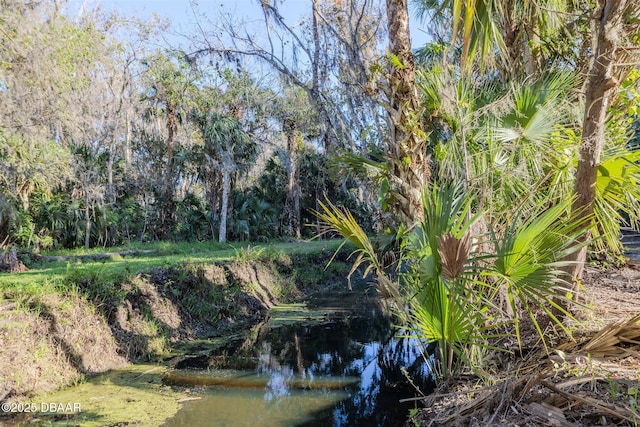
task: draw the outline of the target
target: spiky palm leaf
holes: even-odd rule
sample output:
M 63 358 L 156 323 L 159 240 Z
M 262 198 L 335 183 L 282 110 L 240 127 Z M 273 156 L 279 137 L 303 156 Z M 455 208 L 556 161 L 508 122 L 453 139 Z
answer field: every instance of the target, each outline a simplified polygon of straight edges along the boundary
M 472 298 L 468 298 L 467 291 L 462 289 L 461 282 L 450 281 L 441 276 L 427 283 L 423 283 L 416 276 L 404 283 L 413 294 L 408 303 L 407 319 L 416 337 L 429 342 L 437 342 L 441 367 L 440 374 L 446 377 L 455 371 L 454 355 L 461 362 L 472 369 L 478 365 L 475 361 L 471 360 L 471 348 L 475 346 L 490 348 L 489 339 L 502 336 L 496 332 L 496 324 L 492 323 L 487 307 L 483 303 Z
M 599 166 L 596 184 L 596 192 L 594 213 L 596 221 L 591 228 L 591 234 L 594 239 L 594 244 L 597 250 L 601 252 L 611 250 L 616 254 L 622 254 L 622 245 L 619 238 L 620 224 L 626 223 L 638 229 L 640 218 L 640 187 L 637 183 L 640 179 L 640 151 L 630 151 L 624 148 L 606 150 L 603 154 L 604 159 Z M 626 217 L 621 214 L 626 213 Z
M 477 365 L 471 359 L 470 349 L 475 346 L 488 347 L 490 338 L 497 336 L 491 323 L 487 308 L 491 304 L 471 291 L 473 279 L 467 274 L 472 265 L 469 256 L 472 243 L 470 227 L 480 215 L 471 216 L 472 198 L 456 186 L 444 185 L 423 191 L 424 219 L 409 238 L 406 245 L 407 257 L 412 267 L 402 276 L 408 301 L 408 310 L 405 317 L 416 335 L 420 338 L 439 343 L 438 347 L 442 370 L 440 374 L 447 376 L 455 370 L 454 357 L 472 368 Z
M 415 0 L 419 15 L 425 16 L 427 10 L 434 11 L 435 20 L 448 25 L 451 30 L 451 46 L 455 47 L 457 40 L 461 40 L 462 49 L 461 64 L 463 70 L 471 70 L 471 66 L 475 61 L 482 67 L 495 64 L 496 56 L 506 62 L 517 58 L 509 58 L 508 47 L 503 36 L 507 30 L 508 20 L 518 23 L 518 27 L 531 29 L 535 32 L 545 34 L 559 31 L 565 24 L 564 16 L 569 6 L 573 4 L 573 0 L 541 0 L 537 2 L 526 1 L 522 2 L 506 2 L 502 0 Z M 534 51 L 540 48 L 534 40 L 529 40 L 528 48 Z M 521 43 L 527 40 L 513 40 L 512 43 L 517 42 Z
M 584 244 L 577 244 L 577 239 L 588 225 L 588 221 L 584 218 L 578 222 L 562 219 L 571 203 L 571 199 L 531 217 L 522 223 L 515 217 L 502 236 L 496 240 L 496 249 L 495 260 L 489 269 L 482 274 L 494 277 L 494 289 L 496 294 L 502 286 L 506 291 L 507 299 L 511 309 L 517 339 L 521 344 L 520 325 L 520 307 L 529 317 L 542 340 L 546 344 L 541 326 L 537 319 L 535 309 L 540 309 L 555 323 L 569 333 L 555 313 L 571 317 L 570 313 L 557 302 L 558 298 L 565 298 L 571 288 L 561 268 L 567 265 L 565 257 L 581 248 Z
M 385 296 L 399 298 L 397 287 L 393 281 L 389 279 L 384 270 L 384 265 L 379 259 L 378 254 L 373 244 L 367 235 L 357 222 L 351 213 L 346 209 L 341 209 L 329 201 L 325 203 L 318 201 L 321 211 L 314 211 L 314 214 L 320 219 L 322 228 L 319 236 L 333 232 L 337 232 L 345 239 L 336 252 L 337 253 L 346 243 L 350 243 L 356 248 L 352 254 L 357 256 L 349 273 L 349 279 L 361 265 L 366 264 L 363 275 L 365 278 L 371 272 L 375 273 L 375 277 L 378 287 L 378 291 Z M 330 261 L 334 260 L 335 254 Z

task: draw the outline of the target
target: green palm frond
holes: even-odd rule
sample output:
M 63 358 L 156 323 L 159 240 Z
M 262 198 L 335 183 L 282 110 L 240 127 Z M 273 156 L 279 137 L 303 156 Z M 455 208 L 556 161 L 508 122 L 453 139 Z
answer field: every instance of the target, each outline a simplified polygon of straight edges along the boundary
M 402 276 L 408 309 L 404 316 L 417 337 L 439 343 L 441 374 L 447 376 L 455 369 L 454 358 L 472 368 L 477 365 L 470 359 L 472 347 L 489 347 L 489 339 L 498 336 L 495 332 L 496 325 L 491 322 L 488 308 L 492 305 L 470 289 L 473 287 L 472 261 L 470 257 L 472 246 L 471 226 L 481 214 L 472 215 L 473 198 L 458 186 L 445 184 L 423 191 L 423 201 L 424 219 L 405 242 L 406 260 L 412 267 Z
M 488 314 L 486 306 L 468 297 L 458 289 L 452 289 L 453 282 L 438 278 L 426 284 L 419 280 L 407 283 L 408 288 L 414 292 L 413 297 L 409 300 L 408 313 L 408 319 L 416 336 L 420 339 L 438 343 L 439 356 L 442 363 L 442 375 L 446 376 L 455 370 L 453 355 L 470 367 L 474 367 L 475 363 L 469 359 L 470 355 L 469 350 L 473 347 L 490 347 L 489 340 L 503 335 L 496 332 L 496 324 L 491 322 L 492 318 Z
M 619 149 L 606 150 L 603 154 L 604 159 L 598 168 L 596 184 L 596 193 L 594 211 L 596 221 L 591 228 L 591 232 L 596 250 L 602 252 L 610 250 L 617 254 L 622 254 L 622 246 L 619 238 L 620 224 L 626 224 L 638 229 L 640 218 L 640 187 L 637 183 L 640 179 L 640 151 L 630 151 L 624 147 Z
M 500 10 L 500 3 L 493 0 L 452 0 L 443 2 L 441 12 L 446 9 L 450 9 L 453 22 L 451 46 L 455 46 L 461 27 L 462 31 L 462 70 L 468 70 L 467 64 L 472 64 L 478 52 L 481 66 L 487 65 L 494 55 L 496 49 L 501 52 L 506 52 L 506 48 L 502 34 L 497 22 L 496 17 Z
M 341 235 L 345 239 L 329 262 L 332 262 L 335 256 L 346 243 L 350 243 L 356 248 L 352 254 L 357 256 L 349 273 L 349 279 L 361 265 L 366 264 L 363 275 L 363 277 L 367 277 L 371 272 L 375 273 L 377 283 L 379 292 L 385 296 L 390 296 L 395 298 L 399 298 L 397 287 L 394 282 L 389 279 L 384 271 L 383 264 L 379 259 L 378 254 L 374 245 L 367 235 L 357 222 L 351 213 L 346 209 L 338 207 L 328 200 L 324 203 L 318 200 L 321 210 L 313 212 L 321 222 L 322 228 L 319 237 L 328 233 L 335 232 Z
M 553 133 L 557 130 L 556 125 L 565 124 L 570 117 L 570 110 L 565 101 L 566 94 L 576 86 L 577 80 L 573 74 L 567 73 L 554 73 L 543 76 L 533 83 L 522 83 L 512 85 L 511 94 L 513 105 L 512 111 L 499 118 L 500 126 L 495 130 L 495 135 L 500 141 L 507 142 L 519 140 L 524 140 L 532 144 L 535 148 L 539 148 L 540 144 L 546 144 Z
M 377 160 L 369 158 L 350 152 L 345 152 L 340 155 L 333 158 L 331 163 L 333 168 L 338 168 L 341 174 L 349 174 L 364 179 L 370 179 L 376 183 L 379 183 L 380 181 L 388 176 L 388 167 L 385 160 Z
M 483 273 L 495 278 L 495 293 L 501 288 L 505 290 L 513 318 L 517 339 L 520 344 L 520 304 L 529 317 L 546 346 L 542 329 L 536 317 L 535 308 L 541 309 L 549 318 L 569 333 L 560 320 L 556 317 L 556 313 L 571 317 L 570 313 L 555 301 L 565 298 L 571 287 L 561 269 L 569 263 L 563 259 L 588 243 L 578 243 L 578 238 L 588 226 L 588 217 L 575 221 L 563 219 L 572 201 L 568 200 L 534 216 L 521 223 L 515 218 L 506 230 L 502 238 L 497 240 L 495 260 L 490 269 Z

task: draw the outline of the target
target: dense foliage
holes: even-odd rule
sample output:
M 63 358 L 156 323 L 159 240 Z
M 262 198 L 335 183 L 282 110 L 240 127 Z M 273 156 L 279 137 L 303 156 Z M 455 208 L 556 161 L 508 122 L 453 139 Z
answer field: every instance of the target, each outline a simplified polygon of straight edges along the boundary
M 280 2 L 259 1 L 261 20 L 242 24 L 223 14 L 197 22 L 198 32 L 173 46 L 156 47 L 167 25 L 161 22 L 136 22 L 94 11 L 71 19 L 70 2 L 0 0 L 0 246 L 15 244 L 29 250 L 117 245 L 134 240 L 227 241 L 342 234 L 359 252 L 352 273 L 366 260 L 365 272 L 374 271 L 381 294 L 391 298 L 417 337 L 437 342 L 443 375 L 454 371 L 454 359 L 480 370 L 482 350 L 501 334 L 520 335 L 520 323 L 527 318 L 541 334 L 544 319 L 560 325 L 572 292 L 576 291 L 588 246 L 599 259 L 619 260 L 622 252 L 619 236 L 621 226 L 640 227 L 640 208 L 638 136 L 640 12 L 631 0 L 583 1 L 458 0 L 414 1 L 432 40 L 417 52 L 411 51 L 406 0 L 313 0 L 301 25 L 293 26 L 279 13 Z M 496 316 L 504 320 L 501 331 L 486 327 Z
M 325 195 L 362 213 L 361 219 L 370 218 L 370 201 L 357 189 L 359 183 L 331 172 L 322 140 L 328 135 L 317 127 L 317 114 L 305 97 L 282 79 L 258 83 L 260 76 L 251 75 L 233 58 L 189 58 L 170 46 L 158 49 L 156 42 L 166 25 L 159 22 L 131 22 L 117 16 L 105 16 L 97 12 L 71 19 L 71 5 L 57 2 L 27 2 L 12 0 L 2 2 L 0 44 L 3 60 L 0 66 L 0 85 L 2 92 L 0 127 L 0 243 L 17 245 L 30 250 L 118 245 L 129 241 L 176 240 L 262 240 L 290 235 L 310 237 L 317 232 L 311 211 Z

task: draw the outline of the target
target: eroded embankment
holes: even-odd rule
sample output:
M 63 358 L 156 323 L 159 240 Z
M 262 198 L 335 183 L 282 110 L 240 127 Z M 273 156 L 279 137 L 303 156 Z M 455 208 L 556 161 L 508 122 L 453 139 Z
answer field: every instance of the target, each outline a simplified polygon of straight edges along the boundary
M 0 306 L 0 400 L 43 393 L 71 384 L 82 379 L 83 375 L 107 371 L 135 361 L 159 360 L 169 352 L 173 343 L 214 334 L 237 327 L 248 326 L 261 319 L 274 304 L 295 301 L 320 287 L 335 285 L 344 286 L 348 270 L 343 253 L 329 268 L 324 269 L 333 252 L 323 251 L 318 253 L 255 258 L 240 258 L 226 262 L 182 262 L 166 268 L 155 268 L 115 281 L 94 274 L 86 275 L 78 274 L 68 283 L 54 287 L 51 292 L 28 296 L 10 295 Z

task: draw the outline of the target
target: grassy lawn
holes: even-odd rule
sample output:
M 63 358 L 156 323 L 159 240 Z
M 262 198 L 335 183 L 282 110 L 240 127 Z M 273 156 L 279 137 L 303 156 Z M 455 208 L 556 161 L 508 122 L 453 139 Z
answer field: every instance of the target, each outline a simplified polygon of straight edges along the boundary
M 108 252 L 112 253 L 129 250 L 151 250 L 155 252 L 121 256 L 116 255 L 107 259 L 71 259 L 63 261 L 42 261 L 27 263 L 29 270 L 21 273 L 0 275 L 0 292 L 19 291 L 30 293 L 38 293 L 44 291 L 48 286 L 64 284 L 68 278 L 78 278 L 91 275 L 115 280 L 136 274 L 154 267 L 168 267 L 182 262 L 203 263 L 214 261 L 228 261 L 239 259 L 270 257 L 274 258 L 281 254 L 290 255 L 316 253 L 327 251 L 334 252 L 340 244 L 341 240 L 313 240 L 315 241 L 276 242 L 264 244 L 237 242 L 222 244 L 214 242 L 174 243 L 160 242 L 112 248 L 95 248 L 89 251 L 83 249 L 73 250 L 52 251 L 40 254 L 44 256 L 73 256 Z

